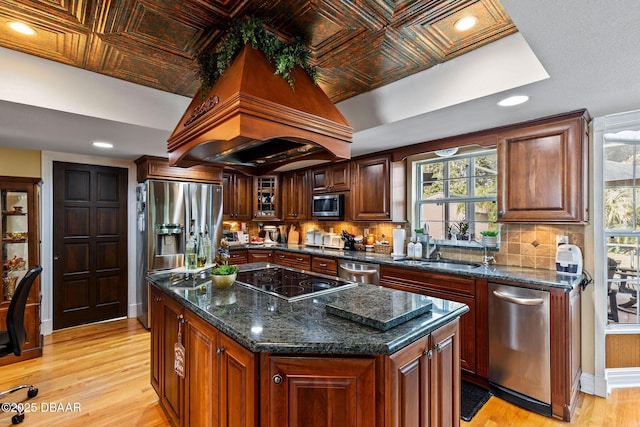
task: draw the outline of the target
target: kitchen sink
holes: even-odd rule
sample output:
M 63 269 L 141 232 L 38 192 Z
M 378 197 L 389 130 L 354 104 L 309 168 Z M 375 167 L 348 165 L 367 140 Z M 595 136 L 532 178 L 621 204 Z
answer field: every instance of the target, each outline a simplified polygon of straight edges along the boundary
M 400 262 L 406 265 L 423 266 L 428 266 L 436 268 L 441 268 L 461 270 L 471 270 L 482 266 L 480 263 L 453 260 L 439 259 L 403 259 L 398 262 Z

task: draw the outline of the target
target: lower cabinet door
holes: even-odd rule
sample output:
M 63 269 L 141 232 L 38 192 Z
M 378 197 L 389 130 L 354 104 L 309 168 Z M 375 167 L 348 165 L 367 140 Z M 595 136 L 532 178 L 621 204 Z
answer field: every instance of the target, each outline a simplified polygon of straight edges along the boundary
M 162 349 L 160 375 L 161 402 L 173 424 L 177 426 L 182 425 L 182 406 L 184 394 L 184 383 L 183 379 L 179 377 L 175 371 L 174 366 L 175 353 L 174 346 L 178 339 L 178 330 L 183 318 L 183 310 L 181 306 L 169 298 L 163 298 L 162 302 L 160 307 L 162 311 L 161 318 L 162 329 L 159 331 L 162 335 Z
M 339 358 L 289 357 L 271 356 L 269 360 L 268 378 L 263 380 L 263 385 L 268 382 L 268 423 L 262 426 L 277 427 L 321 427 L 330 426 L 334 427 L 351 426 L 370 427 L 376 425 L 375 389 L 375 360 L 371 358 Z
M 218 352 L 220 361 L 220 398 L 219 402 L 220 412 L 220 427 L 253 427 L 259 425 L 258 386 L 257 356 L 221 332 Z
M 218 391 L 218 381 L 219 375 L 217 354 L 219 346 L 217 329 L 212 326 L 190 311 L 186 311 L 185 316 L 184 336 L 186 365 L 184 405 L 184 426 L 223 426 L 227 424 L 219 424 Z
M 431 401 L 431 426 L 451 426 L 456 427 L 460 425 L 460 359 L 459 355 L 460 349 L 460 341 L 458 320 L 451 322 L 432 332 L 431 337 L 432 341 L 430 389 Z

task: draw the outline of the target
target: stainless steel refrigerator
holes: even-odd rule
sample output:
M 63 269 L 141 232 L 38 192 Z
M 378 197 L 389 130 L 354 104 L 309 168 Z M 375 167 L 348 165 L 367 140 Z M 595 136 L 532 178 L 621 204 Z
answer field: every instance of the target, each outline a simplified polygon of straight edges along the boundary
M 150 273 L 184 267 L 186 243 L 190 233 L 190 225 L 193 219 L 196 236 L 207 231 L 212 244 L 212 253 L 216 253 L 222 233 L 222 186 L 217 184 L 208 184 L 155 180 L 147 180 L 136 187 L 137 209 L 137 298 L 139 303 L 138 318 L 145 327 L 149 329 L 149 308 L 148 289 L 145 276 Z

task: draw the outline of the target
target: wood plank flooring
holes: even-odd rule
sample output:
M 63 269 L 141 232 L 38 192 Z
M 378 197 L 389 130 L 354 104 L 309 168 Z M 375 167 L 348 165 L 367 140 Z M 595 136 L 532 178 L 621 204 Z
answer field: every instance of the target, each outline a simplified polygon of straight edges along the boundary
M 26 391 L 22 391 L 11 397 L 13 402 L 24 401 L 32 405 L 37 410 L 27 414 L 23 426 L 164 426 L 169 424 L 158 402 L 158 398 L 149 382 L 149 334 L 135 318 L 60 330 L 46 337 L 43 357 L 0 368 L 0 391 L 29 381 L 41 390 L 36 398 L 25 400 Z M 461 422 L 462 427 L 543 426 L 561 426 L 574 425 L 596 427 L 640 427 L 640 389 L 619 389 L 612 392 L 608 399 L 582 394 L 574 421 L 570 424 L 534 414 L 493 396 L 469 423 Z M 0 426 L 9 426 L 11 415 L 0 413 Z M 54 410 L 69 404 L 71 409 L 79 404 L 80 412 Z
M 44 340 L 43 357 L 0 367 L 0 391 L 25 383 L 31 383 L 40 389 L 36 398 L 26 400 L 26 390 L 18 392 L 7 398 L 12 402 L 34 403 L 35 412 L 25 414 L 24 426 L 165 426 L 169 423 L 158 402 L 158 398 L 150 383 L 150 335 L 135 318 L 95 324 L 56 331 Z M 0 426 L 11 425 L 11 414 L 0 413 Z M 64 410 L 69 403 L 71 409 L 79 404 L 80 412 L 66 411 L 52 411 L 60 408 L 61 403 Z

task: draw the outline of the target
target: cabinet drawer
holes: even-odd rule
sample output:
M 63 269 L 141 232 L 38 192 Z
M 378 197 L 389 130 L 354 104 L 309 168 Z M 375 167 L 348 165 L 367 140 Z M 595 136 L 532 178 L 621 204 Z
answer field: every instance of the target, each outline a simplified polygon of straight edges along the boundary
M 312 271 L 324 274 L 337 275 L 337 261 L 335 258 L 331 258 L 314 256 L 312 259 Z
M 231 251 L 230 254 L 229 263 L 230 265 L 241 264 L 245 264 L 248 262 L 248 258 L 247 251 L 245 250 L 241 250 L 239 251 Z
M 307 270 L 311 269 L 311 256 L 307 254 L 302 254 L 285 252 L 281 251 L 274 251 L 273 262 L 282 265 Z
M 266 250 L 248 250 L 248 263 L 259 262 L 273 262 L 273 250 L 264 251 Z
M 420 289 L 433 289 L 452 294 L 466 296 L 475 297 L 475 280 L 472 278 L 443 274 L 427 272 L 418 270 L 399 267 L 382 266 L 381 271 L 381 281 L 395 283 Z

